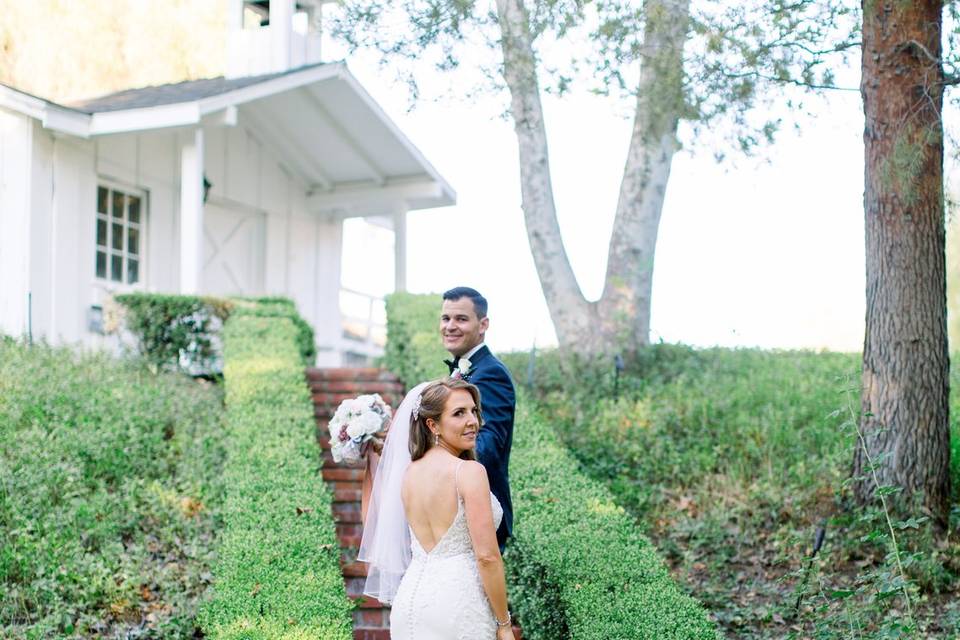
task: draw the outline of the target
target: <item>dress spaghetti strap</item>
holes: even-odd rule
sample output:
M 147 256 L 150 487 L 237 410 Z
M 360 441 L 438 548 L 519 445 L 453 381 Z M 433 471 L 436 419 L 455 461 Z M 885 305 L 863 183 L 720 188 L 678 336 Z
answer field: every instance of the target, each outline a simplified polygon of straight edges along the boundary
M 461 498 L 459 490 L 459 485 L 458 478 L 460 469 L 463 463 L 462 459 L 457 461 L 457 465 L 455 469 L 455 490 L 456 488 L 458 503 Z

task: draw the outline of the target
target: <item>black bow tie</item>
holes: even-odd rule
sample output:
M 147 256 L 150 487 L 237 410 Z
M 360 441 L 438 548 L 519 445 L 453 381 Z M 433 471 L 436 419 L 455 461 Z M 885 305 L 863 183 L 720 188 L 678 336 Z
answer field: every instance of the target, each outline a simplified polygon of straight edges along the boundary
M 444 360 L 444 363 L 449 367 L 449 373 L 453 374 L 453 372 L 457 367 L 460 358 L 457 357 L 452 360 Z

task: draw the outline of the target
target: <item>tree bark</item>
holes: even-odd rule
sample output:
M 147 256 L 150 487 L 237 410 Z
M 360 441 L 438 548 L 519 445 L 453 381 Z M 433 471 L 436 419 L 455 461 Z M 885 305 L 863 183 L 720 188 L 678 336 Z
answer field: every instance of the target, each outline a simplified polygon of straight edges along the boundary
M 536 70 L 536 61 L 528 18 L 521 0 L 497 0 L 505 79 L 511 95 L 511 109 L 518 141 L 521 176 L 522 205 L 531 249 L 560 345 L 583 352 L 596 352 L 618 348 L 633 350 L 648 343 L 649 336 L 653 263 L 658 228 L 673 156 L 677 148 L 676 133 L 682 106 L 682 54 L 689 17 L 689 0 L 647 0 L 645 7 L 647 19 L 635 119 L 609 248 L 607 272 L 603 294 L 599 303 L 590 303 L 583 297 L 564 248 L 557 219 L 551 181 L 547 140 Z
M 544 296 L 561 346 L 584 345 L 590 341 L 594 308 L 584 297 L 569 262 L 563 243 L 557 218 L 551 179 L 546 131 L 540 97 L 535 57 L 528 19 L 522 0 L 497 0 L 505 80 L 511 95 L 511 110 L 518 142 L 521 179 L 522 206 L 528 238 Z
M 948 397 L 948 357 L 946 320 L 943 173 L 941 33 L 942 1 L 863 0 L 863 26 L 862 93 L 865 115 L 866 334 L 864 346 L 861 431 L 866 444 L 856 449 L 853 466 L 855 496 L 863 503 L 875 497 L 874 472 L 880 484 L 902 487 L 906 496 L 918 496 L 936 520 L 945 525 L 950 495 Z
M 641 71 L 632 137 L 622 180 L 614 226 L 609 246 L 605 284 L 599 307 L 599 313 L 606 342 L 625 344 L 631 348 L 647 345 L 649 336 L 654 258 L 660 220 L 674 153 L 678 148 L 676 134 L 683 103 L 683 49 L 689 17 L 689 0 L 648 0 L 645 5 L 646 20 Z

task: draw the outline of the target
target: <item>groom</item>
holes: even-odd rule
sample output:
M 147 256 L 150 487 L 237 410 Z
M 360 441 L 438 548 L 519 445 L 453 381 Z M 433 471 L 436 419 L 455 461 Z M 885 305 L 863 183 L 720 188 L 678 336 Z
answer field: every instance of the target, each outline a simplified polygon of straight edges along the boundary
M 477 438 L 476 451 L 479 462 L 486 468 L 492 492 L 502 505 L 504 515 L 496 535 L 501 551 L 512 532 L 513 516 L 508 477 L 508 466 L 512 440 L 515 409 L 515 393 L 511 377 L 505 365 L 495 357 L 484 343 L 484 336 L 489 324 L 486 299 L 477 291 L 468 287 L 456 287 L 444 293 L 440 318 L 440 330 L 443 346 L 454 358 L 446 362 L 453 377 L 462 378 L 478 387 L 481 397 L 483 423 Z

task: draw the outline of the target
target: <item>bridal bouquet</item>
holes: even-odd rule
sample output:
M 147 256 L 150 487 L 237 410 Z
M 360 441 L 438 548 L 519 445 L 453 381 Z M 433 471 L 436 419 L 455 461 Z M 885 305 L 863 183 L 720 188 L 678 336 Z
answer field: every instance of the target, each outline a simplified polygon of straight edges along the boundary
M 362 457 L 361 450 L 363 445 L 387 425 L 391 417 L 391 409 L 382 399 L 379 394 L 365 394 L 356 398 L 344 400 L 338 407 L 328 426 L 331 442 L 331 452 L 335 462 L 359 462 Z

